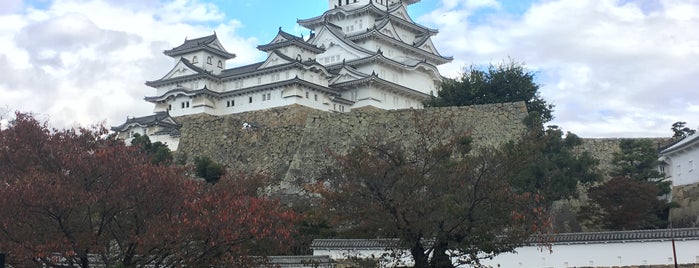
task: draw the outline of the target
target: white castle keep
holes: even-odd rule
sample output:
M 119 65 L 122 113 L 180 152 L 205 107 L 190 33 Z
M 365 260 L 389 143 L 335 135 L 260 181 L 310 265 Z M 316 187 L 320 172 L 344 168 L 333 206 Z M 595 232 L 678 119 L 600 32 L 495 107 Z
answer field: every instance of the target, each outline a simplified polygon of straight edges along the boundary
M 328 0 L 329 10 L 320 16 L 296 21 L 300 25 L 312 31 L 308 39 L 292 35 L 281 30 L 272 41 L 256 48 L 267 53 L 267 58 L 261 62 L 234 68 L 226 68 L 226 61 L 235 58 L 235 54 L 228 52 L 219 41 L 215 33 L 209 36 L 187 40 L 181 45 L 163 52 L 175 60 L 175 66 L 161 79 L 145 82 L 156 90 L 155 94 L 144 99 L 154 104 L 154 115 L 128 119 L 124 124 L 111 128 L 127 141 L 136 133 L 149 135 L 152 141 L 166 142 L 171 149 L 176 150 L 179 138 L 179 126 L 175 117 L 203 113 L 214 115 L 224 115 L 291 105 L 300 105 L 328 112 L 344 112 L 363 107 L 374 107 L 380 109 L 422 108 L 422 102 L 435 93 L 443 79 L 436 66 L 450 62 L 453 58 L 440 55 L 430 39 L 439 32 L 415 23 L 408 14 L 407 6 L 420 0 Z

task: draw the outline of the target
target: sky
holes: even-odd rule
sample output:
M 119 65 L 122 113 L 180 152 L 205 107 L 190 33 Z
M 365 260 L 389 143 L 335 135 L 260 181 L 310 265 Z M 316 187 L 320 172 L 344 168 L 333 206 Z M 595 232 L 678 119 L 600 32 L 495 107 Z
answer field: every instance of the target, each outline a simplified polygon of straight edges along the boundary
M 408 7 L 411 17 L 422 25 L 440 30 L 433 40 L 440 53 L 455 58 L 452 63 L 439 66 L 442 76 L 457 77 L 466 66 L 486 66 L 512 60 L 523 64 L 536 75 L 542 98 L 555 105 L 552 124 L 586 138 L 643 137 L 666 137 L 672 135 L 671 124 L 680 120 L 696 130 L 699 124 L 699 0 L 423 0 Z M 29 112 L 59 128 L 96 124 L 119 125 L 129 116 L 144 116 L 152 113 L 153 105 L 144 101 L 143 97 L 155 95 L 155 90 L 144 85 L 145 81 L 159 79 L 172 68 L 174 60 L 162 54 L 164 50 L 180 45 L 186 38 L 196 38 L 216 32 L 226 49 L 238 57 L 226 63 L 229 68 L 264 60 L 265 55 L 255 48 L 272 40 L 280 27 L 293 34 L 307 36 L 310 31 L 297 25 L 296 20 L 319 16 L 329 8 L 326 0 L 0 0 L 0 117 L 7 119 L 11 111 Z

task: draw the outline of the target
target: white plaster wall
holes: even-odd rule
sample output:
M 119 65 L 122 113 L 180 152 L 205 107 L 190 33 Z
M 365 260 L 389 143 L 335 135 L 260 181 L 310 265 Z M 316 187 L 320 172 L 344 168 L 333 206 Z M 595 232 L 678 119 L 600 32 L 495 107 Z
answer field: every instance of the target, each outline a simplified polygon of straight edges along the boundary
M 381 250 L 373 249 L 369 250 L 363 249 L 357 250 L 313 250 L 313 256 L 330 256 L 331 259 L 336 260 L 344 260 L 350 258 L 361 258 L 376 259 L 383 258 L 382 267 L 411 266 L 415 264 L 407 251 L 399 251 L 393 252 L 386 250 Z M 389 257 L 388 255 L 393 253 L 402 257 L 397 260 Z
M 699 162 L 699 149 L 694 148 L 690 148 L 690 150 L 680 151 L 670 156 L 666 156 L 666 161 L 668 165 L 665 170 L 666 174 L 671 176 L 673 186 L 679 186 L 699 183 L 699 172 L 698 168 Z
M 604 267 L 642 265 L 667 265 L 674 264 L 671 241 L 641 242 L 596 244 L 554 245 L 552 253 L 533 246 L 517 248 L 517 253 L 500 254 L 491 260 L 483 260 L 480 262 L 488 267 L 517 268 L 557 268 L 580 267 Z M 684 264 L 699 263 L 699 240 L 687 240 L 685 241 L 676 241 L 677 256 L 678 264 Z M 380 256 L 390 252 L 386 250 L 367 250 L 363 249 L 353 250 L 343 249 L 345 250 L 314 250 L 313 254 L 317 256 L 322 255 L 327 255 L 334 259 L 345 259 L 349 256 L 365 257 Z M 405 263 L 412 263 L 409 256 L 400 260 Z
M 160 142 L 166 145 L 172 151 L 176 151 L 178 147 L 179 143 L 179 137 L 173 137 L 169 135 L 149 135 L 149 139 L 151 140 L 151 143 Z
M 510 268 L 527 267 L 556 267 L 607 266 L 651 265 L 660 264 L 674 264 L 673 258 L 672 245 L 670 241 L 661 242 L 644 242 L 596 244 L 554 245 L 551 253 L 536 247 L 526 247 L 518 248 L 516 253 L 510 253 L 498 255 L 492 260 L 483 261 L 483 263 L 493 267 L 506 267 Z M 699 240 L 691 240 L 687 241 L 676 241 L 678 264 L 699 263 Z

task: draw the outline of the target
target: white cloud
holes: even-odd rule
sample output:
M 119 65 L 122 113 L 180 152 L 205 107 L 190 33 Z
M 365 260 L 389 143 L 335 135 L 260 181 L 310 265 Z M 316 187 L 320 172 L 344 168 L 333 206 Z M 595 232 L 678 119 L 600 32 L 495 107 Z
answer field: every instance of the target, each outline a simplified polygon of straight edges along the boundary
M 20 10 L 23 5 L 23 0 L 2 0 L 4 1 L 0 1 L 0 14 L 7 14 L 15 12 L 18 10 Z
M 442 54 L 455 57 L 454 63 L 440 67 L 444 75 L 455 76 L 463 66 L 501 61 L 509 57 L 522 62 L 537 73 L 544 98 L 556 105 L 554 123 L 583 137 L 616 136 L 670 136 L 669 126 L 676 121 L 686 121 L 690 126 L 699 125 L 699 92 L 696 80 L 699 72 L 699 0 L 556 0 L 538 1 L 521 14 L 509 14 L 505 1 L 485 0 L 441 0 L 442 5 L 418 20 L 441 31 L 433 40 Z M 219 8 L 202 0 L 182 0 L 163 2 L 156 0 L 54 0 L 47 3 L 47 9 L 36 9 L 19 0 L 0 0 L 0 106 L 50 116 L 53 124 L 59 127 L 78 123 L 89 124 L 105 120 L 109 126 L 119 124 L 128 116 L 140 116 L 152 113 L 152 105 L 143 101 L 142 97 L 154 94 L 154 90 L 143 85 L 144 81 L 158 79 L 172 67 L 172 60 L 161 52 L 180 44 L 184 39 L 208 35 L 215 30 L 225 47 L 239 57 L 228 63 L 229 67 L 259 61 L 262 54 L 254 48 L 264 40 L 240 37 L 238 30 L 245 26 L 239 21 L 226 17 Z
M 34 113 L 50 119 L 52 126 L 67 127 L 77 124 L 87 125 L 106 121 L 106 125 L 118 125 L 129 116 L 142 116 L 152 113 L 152 105 L 144 101 L 142 97 L 153 95 L 156 91 L 144 85 L 145 81 L 158 79 L 172 67 L 172 60 L 161 52 L 181 44 L 185 37 L 193 38 L 208 35 L 215 31 L 228 51 L 240 56 L 228 65 L 246 64 L 259 59 L 259 53 L 255 48 L 257 40 L 238 37 L 235 32 L 242 25 L 236 20 L 224 21 L 222 13 L 213 5 L 192 0 L 171 2 L 164 5 L 152 0 L 55 0 L 42 10 L 30 8 L 19 13 L 0 15 L 0 72 L 3 78 L 0 82 L 0 106 L 7 106 L 14 110 Z
M 699 124 L 699 118 L 690 108 L 699 106 L 699 94 L 695 80 L 699 75 L 699 29 L 699 1 L 625 1 L 605 0 L 585 1 L 571 0 L 543 1 L 532 4 L 524 14 L 504 14 L 502 10 L 493 13 L 485 20 L 473 20 L 474 16 L 481 15 L 471 12 L 467 7 L 444 0 L 442 8 L 421 18 L 424 23 L 436 26 L 441 32 L 434 39 L 442 54 L 454 56 L 457 61 L 441 68 L 445 74 L 451 74 L 465 65 L 498 62 L 509 57 L 525 63 L 530 69 L 537 71 L 543 97 L 556 105 L 554 123 L 570 131 L 589 137 L 632 136 L 669 136 L 669 126 L 676 121 L 686 121 L 690 124 Z

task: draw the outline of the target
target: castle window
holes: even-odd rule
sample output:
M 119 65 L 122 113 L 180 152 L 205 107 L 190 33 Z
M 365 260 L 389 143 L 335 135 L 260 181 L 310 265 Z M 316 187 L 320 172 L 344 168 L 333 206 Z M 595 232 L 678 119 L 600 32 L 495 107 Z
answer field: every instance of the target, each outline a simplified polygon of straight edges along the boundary
M 192 63 L 196 64 L 197 62 L 198 64 L 198 60 L 197 56 L 193 56 L 192 61 Z
M 258 77 L 257 79 L 257 83 L 258 85 L 261 84 L 261 80 L 262 82 L 261 77 Z
M 309 96 L 309 92 L 305 92 L 305 96 L 308 100 Z
M 173 105 L 169 104 L 167 109 L 168 111 L 172 110 L 172 106 Z
M 218 63 L 218 68 L 223 68 L 223 64 L 221 60 L 219 60 Z
M 249 103 L 252 103 L 253 101 L 253 97 L 249 97 Z
M 212 57 L 208 56 L 210 57 L 207 57 L 207 64 L 211 65 L 212 63 Z
M 318 101 L 318 95 L 316 94 L 314 94 L 314 100 L 317 101 Z
M 190 102 L 188 101 L 183 102 L 181 104 L 181 108 L 189 108 L 190 106 Z

